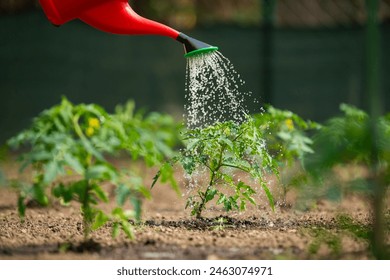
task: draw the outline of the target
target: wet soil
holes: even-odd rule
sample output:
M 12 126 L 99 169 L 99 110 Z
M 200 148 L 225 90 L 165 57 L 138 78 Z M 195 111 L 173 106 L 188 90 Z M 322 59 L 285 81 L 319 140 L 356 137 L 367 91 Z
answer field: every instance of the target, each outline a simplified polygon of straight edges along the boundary
M 368 259 L 372 258 L 367 241 L 356 237 L 341 229 L 336 217 L 341 213 L 348 214 L 358 223 L 369 226 L 372 220 L 368 201 L 358 196 L 349 196 L 341 203 L 333 203 L 326 201 L 318 201 L 311 209 L 299 210 L 292 208 L 277 208 L 273 212 L 267 207 L 254 208 L 244 213 L 226 213 L 216 209 L 207 210 L 203 219 L 193 219 L 187 210 L 184 210 L 185 198 L 179 196 L 167 186 L 156 186 L 153 190 L 153 200 L 145 202 L 143 206 L 143 223 L 134 225 L 136 240 L 127 240 L 123 234 L 115 239 L 111 239 L 111 227 L 109 223 L 93 233 L 91 241 L 83 242 L 82 221 L 78 204 L 73 204 L 65 207 L 56 202 L 47 208 L 41 208 L 34 205 L 27 209 L 25 222 L 21 223 L 16 210 L 16 195 L 12 189 L 0 188 L 0 259 Z M 316 253 L 310 251 L 314 244 L 320 244 Z M 114 202 L 101 207 L 114 207 Z M 294 199 L 290 198 L 290 203 L 294 206 Z

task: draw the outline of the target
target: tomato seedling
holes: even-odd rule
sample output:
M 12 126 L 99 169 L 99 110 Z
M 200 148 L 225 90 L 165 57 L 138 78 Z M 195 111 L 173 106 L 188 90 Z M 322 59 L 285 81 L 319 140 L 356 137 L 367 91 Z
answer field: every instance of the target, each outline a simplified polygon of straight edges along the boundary
M 191 214 L 200 219 L 208 203 L 216 198 L 216 205 L 222 205 L 226 211 L 234 210 L 245 210 L 247 203 L 258 205 L 253 196 L 256 192 L 254 187 L 240 179 L 236 179 L 234 172 L 240 172 L 241 175 L 246 174 L 254 180 L 254 184 L 259 184 L 264 191 L 271 207 L 274 208 L 274 199 L 265 179 L 265 174 L 269 172 L 278 174 L 276 163 L 267 151 L 266 144 L 263 137 L 262 131 L 257 127 L 252 119 L 248 118 L 249 119 L 241 124 L 237 124 L 231 121 L 217 124 L 204 128 L 188 130 L 184 134 L 183 140 L 185 145 L 179 156 L 175 157 L 172 162 L 180 164 L 188 175 L 192 175 L 200 170 L 206 170 L 209 179 L 207 184 L 195 186 L 197 193 L 188 197 L 186 208 L 191 208 Z M 229 189 L 233 191 L 233 194 L 229 193 Z M 158 176 L 154 179 L 157 180 Z
M 278 109 L 268 105 L 264 112 L 257 114 L 253 116 L 254 121 L 258 127 L 262 130 L 267 146 L 269 152 L 277 162 L 281 169 L 280 178 L 280 184 L 282 192 L 282 201 L 277 203 L 282 207 L 287 206 L 287 194 L 291 187 L 295 187 L 302 178 L 304 172 L 303 167 L 304 156 L 314 152 L 312 148 L 313 140 L 308 135 L 320 129 L 320 125 L 311 121 L 306 121 L 291 111 Z

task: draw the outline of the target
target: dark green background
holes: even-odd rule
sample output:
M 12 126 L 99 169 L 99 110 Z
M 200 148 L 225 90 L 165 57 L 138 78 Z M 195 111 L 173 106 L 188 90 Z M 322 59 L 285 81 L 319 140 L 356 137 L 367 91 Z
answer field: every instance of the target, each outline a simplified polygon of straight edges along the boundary
M 171 39 L 155 36 L 119 36 L 102 33 L 76 21 L 67 24 L 59 28 L 52 27 L 40 10 L 15 16 L 0 16 L 0 141 L 7 139 L 29 124 L 32 118 L 41 111 L 59 102 L 63 94 L 75 103 L 84 102 L 99 103 L 111 112 L 116 104 L 124 102 L 129 99 L 134 99 L 138 106 L 169 113 L 181 117 L 184 103 L 185 62 L 181 45 Z M 277 107 L 291 110 L 306 118 L 321 121 L 337 113 L 340 102 L 348 102 L 364 108 L 364 27 L 350 28 L 314 29 L 277 29 L 274 34 L 273 57 L 273 72 L 270 78 L 272 82 L 272 104 Z M 230 59 L 247 82 L 247 87 L 257 95 L 262 97 L 261 76 L 271 74 L 262 72 L 262 54 L 261 29 L 253 27 L 249 28 L 242 28 L 235 26 L 214 26 L 190 31 L 189 35 L 220 47 L 221 52 Z M 390 101 L 387 96 L 390 89 L 390 52 L 390 25 L 382 26 L 382 80 L 387 112 L 390 107 Z

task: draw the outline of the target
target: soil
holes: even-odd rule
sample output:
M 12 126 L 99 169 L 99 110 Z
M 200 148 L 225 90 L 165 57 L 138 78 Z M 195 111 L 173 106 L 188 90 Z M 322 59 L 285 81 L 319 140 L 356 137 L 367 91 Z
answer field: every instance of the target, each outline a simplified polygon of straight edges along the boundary
M 244 213 L 226 213 L 216 209 L 207 210 L 204 214 L 205 218 L 199 220 L 191 217 L 189 211 L 184 210 L 185 198 L 179 196 L 168 187 L 161 185 L 153 189 L 153 200 L 145 201 L 143 208 L 143 224 L 133 226 L 136 240 L 129 240 L 122 234 L 116 239 L 111 239 L 111 228 L 109 224 L 94 232 L 90 241 L 83 242 L 82 221 L 79 206 L 75 204 L 65 207 L 56 202 L 46 209 L 31 205 L 27 210 L 25 222 L 21 223 L 16 210 L 16 193 L 8 188 L 0 188 L 0 259 L 212 259 L 372 259 L 367 241 L 341 230 L 336 218 L 340 213 L 349 214 L 355 221 L 364 225 L 370 225 L 372 221 L 368 202 L 360 197 L 351 195 L 340 203 L 333 203 L 326 201 L 317 201 L 314 207 L 298 210 L 293 207 L 276 208 L 274 212 L 266 206 L 251 209 Z M 310 252 L 311 244 L 321 244 L 316 253 Z M 294 205 L 295 201 L 292 195 L 288 202 Z M 113 207 L 115 202 L 103 207 Z

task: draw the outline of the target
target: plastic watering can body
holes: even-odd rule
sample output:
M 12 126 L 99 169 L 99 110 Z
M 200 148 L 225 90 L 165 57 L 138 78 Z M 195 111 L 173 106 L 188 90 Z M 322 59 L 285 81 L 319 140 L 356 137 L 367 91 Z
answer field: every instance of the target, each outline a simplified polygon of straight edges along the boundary
M 132 34 L 159 35 L 166 36 L 177 39 L 179 32 L 165 25 L 142 17 L 135 13 L 129 5 L 127 0 L 40 0 L 40 3 L 49 20 L 55 25 L 61 25 L 74 19 L 79 19 L 88 24 L 102 31 L 115 34 L 131 35 Z
M 170 37 L 184 44 L 185 48 L 186 56 L 217 50 L 218 48 L 192 38 L 172 28 L 165 25 L 142 17 L 133 11 L 127 0 L 39 0 L 40 3 L 47 17 L 52 24 L 59 26 L 71 20 L 78 19 L 95 28 L 108 33 L 127 35 L 158 35 Z

